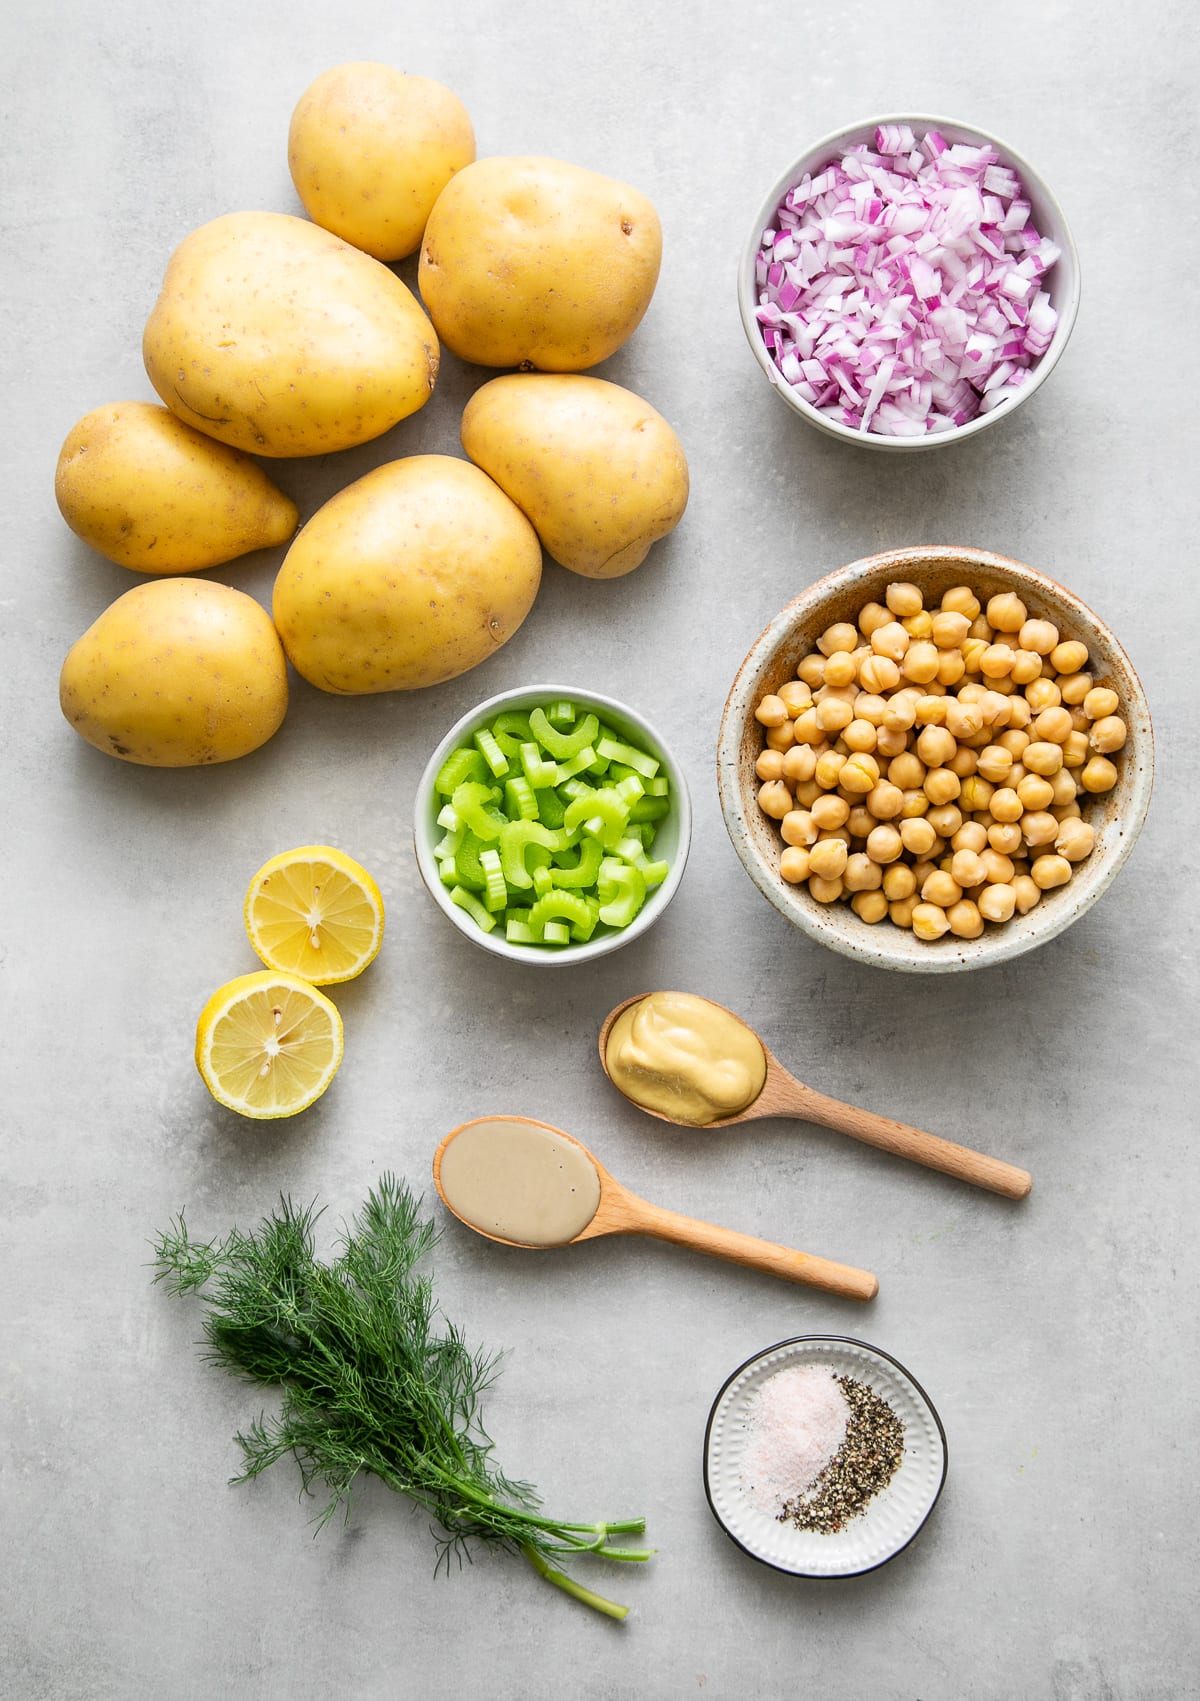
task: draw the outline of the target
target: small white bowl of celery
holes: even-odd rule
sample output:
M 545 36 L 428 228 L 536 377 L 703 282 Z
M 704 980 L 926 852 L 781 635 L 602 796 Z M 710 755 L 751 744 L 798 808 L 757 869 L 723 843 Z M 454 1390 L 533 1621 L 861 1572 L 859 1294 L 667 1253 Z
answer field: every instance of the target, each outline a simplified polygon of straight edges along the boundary
M 414 848 L 424 885 L 449 921 L 474 943 L 497 956 L 544 966 L 568 966 L 606 954 L 640 936 L 661 916 L 682 879 L 690 841 L 691 807 L 684 775 L 663 738 L 641 714 L 615 699 L 571 685 L 537 684 L 500 693 L 475 707 L 452 726 L 433 752 L 418 785 L 414 808 Z

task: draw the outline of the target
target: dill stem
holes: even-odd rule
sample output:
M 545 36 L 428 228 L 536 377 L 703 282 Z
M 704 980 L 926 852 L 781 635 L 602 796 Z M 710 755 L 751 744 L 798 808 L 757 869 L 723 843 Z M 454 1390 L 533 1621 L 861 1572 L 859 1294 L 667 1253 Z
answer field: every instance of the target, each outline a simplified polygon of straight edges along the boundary
M 540 1576 L 561 1589 L 573 1598 L 601 1613 L 621 1622 L 628 1616 L 629 1608 L 600 1595 L 551 1565 L 534 1548 L 524 1547 L 522 1552 Z

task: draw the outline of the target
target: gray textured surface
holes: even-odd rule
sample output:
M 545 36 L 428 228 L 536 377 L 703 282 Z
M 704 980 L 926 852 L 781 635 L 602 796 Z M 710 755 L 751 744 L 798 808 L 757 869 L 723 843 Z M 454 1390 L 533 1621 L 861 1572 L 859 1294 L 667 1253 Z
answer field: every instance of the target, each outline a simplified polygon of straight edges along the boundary
M 13 3 L 4 26 L 6 366 L 11 369 L 4 578 L 7 898 L 2 941 L 7 1105 L 0 1154 L 0 1504 L 3 1508 L 0 1693 L 14 1701 L 299 1701 L 463 1693 L 915 1701 L 1172 1701 L 1195 1693 L 1195 898 L 1195 423 L 1194 10 L 1178 1 L 921 8 L 679 4 L 352 0 L 348 6 Z M 594 586 L 549 567 L 539 604 L 516 639 L 481 672 L 419 696 L 332 700 L 298 684 L 285 728 L 260 754 L 220 770 L 155 773 L 108 761 L 71 737 L 54 701 L 61 655 L 131 576 L 77 544 L 53 507 L 53 460 L 72 422 L 99 403 L 147 395 L 139 339 L 168 252 L 197 223 L 237 207 L 295 209 L 284 148 L 291 105 L 319 70 L 353 57 L 379 58 L 450 82 L 473 113 L 481 152 L 554 154 L 626 178 L 653 197 L 666 229 L 663 278 L 646 322 L 603 372 L 650 398 L 683 435 L 695 491 L 685 523 L 630 580 Z M 1000 971 L 922 982 L 860 968 L 804 942 L 753 892 L 724 837 L 711 776 L 716 724 L 729 679 L 765 620 L 820 571 L 881 547 L 929 540 L 990 546 L 1059 575 L 1108 619 L 1141 671 L 1159 727 L 1159 790 L 1140 846 L 1112 892 L 1063 938 Z M 313 1542 L 289 1466 L 234 1492 L 232 1434 L 260 1402 L 197 1359 L 197 1315 L 149 1286 L 147 1239 L 182 1204 L 205 1232 L 256 1218 L 282 1189 L 347 1211 L 385 1166 L 424 1184 L 435 1141 L 454 1123 L 486 1111 L 526 1111 L 581 1134 L 628 1183 L 656 1201 L 877 1269 L 883 1290 L 869 1312 L 664 1247 L 616 1242 L 536 1256 L 495 1249 L 449 1226 L 437 1263 L 444 1305 L 473 1338 L 510 1349 L 489 1412 L 502 1459 L 571 1516 L 645 1510 L 659 1558 L 611 1584 L 636 1610 L 623 1629 L 592 1618 L 507 1560 L 435 1580 L 425 1522 L 379 1492 Z M 796 422 L 768 395 L 743 343 L 734 297 L 735 263 L 758 197 L 804 140 L 864 113 L 909 107 L 962 115 L 1011 139 L 1059 192 L 1082 250 L 1084 307 L 1061 369 L 1021 415 L 972 444 L 903 463 L 843 449 Z M 426 752 L 463 708 L 510 683 L 572 672 L 671 729 L 692 776 L 697 819 L 692 863 L 672 911 L 647 939 L 590 971 L 547 977 L 485 958 L 447 928 L 421 890 L 408 844 L 410 796 Z M 711 1523 L 698 1472 L 705 1413 L 727 1372 L 772 1340 L 821 1329 L 860 1334 L 906 1362 L 937 1402 L 950 1439 L 949 1484 L 927 1532 L 894 1564 L 858 1582 L 805 1585 L 754 1566 Z M 342 993 L 347 1059 L 328 1100 L 289 1126 L 256 1131 L 212 1107 L 189 1060 L 195 1014 L 212 987 L 252 966 L 238 912 L 248 875 L 277 848 L 314 839 L 340 843 L 376 871 L 390 911 L 387 947 L 369 975 Z M 1037 1188 L 1019 1209 L 803 1127 L 770 1124 L 709 1136 L 670 1132 L 617 1101 L 594 1062 L 595 1029 L 613 1002 L 652 985 L 684 986 L 736 1006 L 814 1085 L 1029 1165 Z M 478 377 L 449 358 L 431 406 L 366 450 L 279 470 L 304 513 L 377 461 L 417 450 L 455 451 L 459 410 Z M 266 601 L 277 559 L 260 555 L 219 575 Z

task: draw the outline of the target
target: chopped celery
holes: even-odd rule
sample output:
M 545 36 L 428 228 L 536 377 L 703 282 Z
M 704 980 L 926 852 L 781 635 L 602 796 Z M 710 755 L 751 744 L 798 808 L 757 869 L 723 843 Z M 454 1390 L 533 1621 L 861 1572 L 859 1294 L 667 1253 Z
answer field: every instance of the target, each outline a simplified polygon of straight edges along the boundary
M 657 757 L 637 747 L 584 706 L 564 701 L 494 716 L 446 759 L 437 775 L 438 823 L 445 831 L 436 848 L 436 861 L 452 901 L 488 933 L 501 921 L 508 942 L 533 948 L 553 948 L 590 939 L 598 928 L 626 927 L 669 874 L 668 861 L 649 855 L 659 824 L 671 811 L 671 788 Z

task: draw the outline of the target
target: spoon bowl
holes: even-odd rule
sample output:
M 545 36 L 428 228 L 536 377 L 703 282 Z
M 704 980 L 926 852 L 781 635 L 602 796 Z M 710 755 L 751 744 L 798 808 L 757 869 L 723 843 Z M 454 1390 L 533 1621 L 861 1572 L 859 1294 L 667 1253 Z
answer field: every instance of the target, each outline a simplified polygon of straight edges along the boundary
M 523 1117 L 493 1116 L 471 1120 L 450 1131 L 439 1144 L 433 1160 L 433 1179 L 441 1201 L 455 1217 L 477 1233 L 505 1245 L 537 1250 L 615 1234 L 638 1234 L 660 1239 L 848 1298 L 871 1300 L 878 1290 L 878 1279 L 871 1273 L 707 1223 L 658 1207 L 636 1196 L 615 1179 L 583 1143 L 551 1125 Z M 598 1184 L 598 1199 L 591 1217 L 564 1238 L 544 1238 L 534 1209 L 526 1221 L 533 1238 L 515 1238 L 476 1222 L 444 1174 L 446 1156 L 453 1142 L 466 1134 L 478 1151 L 492 1129 L 500 1129 L 499 1137 L 510 1143 L 519 1165 L 524 1130 L 532 1130 L 527 1186 L 510 1161 L 507 1181 L 516 1181 L 515 1199 L 535 1192 L 555 1166 L 546 1154 L 555 1147 L 571 1147 L 590 1164 Z
M 826 1096 L 798 1080 L 782 1064 L 748 1024 L 714 1000 L 707 1000 L 754 1036 L 762 1049 L 766 1064 L 765 1082 L 753 1102 L 736 1114 L 698 1125 L 638 1104 L 645 1113 L 676 1126 L 712 1129 L 775 1117 L 796 1118 L 828 1127 L 861 1141 L 1011 1199 L 1025 1198 L 1032 1186 L 1032 1177 L 1027 1171 L 958 1144 Z M 607 1053 L 611 1028 L 624 1011 L 651 995 L 643 993 L 623 1001 L 611 1011 L 600 1028 L 598 1044 L 601 1066 L 613 1085 L 634 1104 L 639 1102 L 623 1092 L 609 1069 Z

